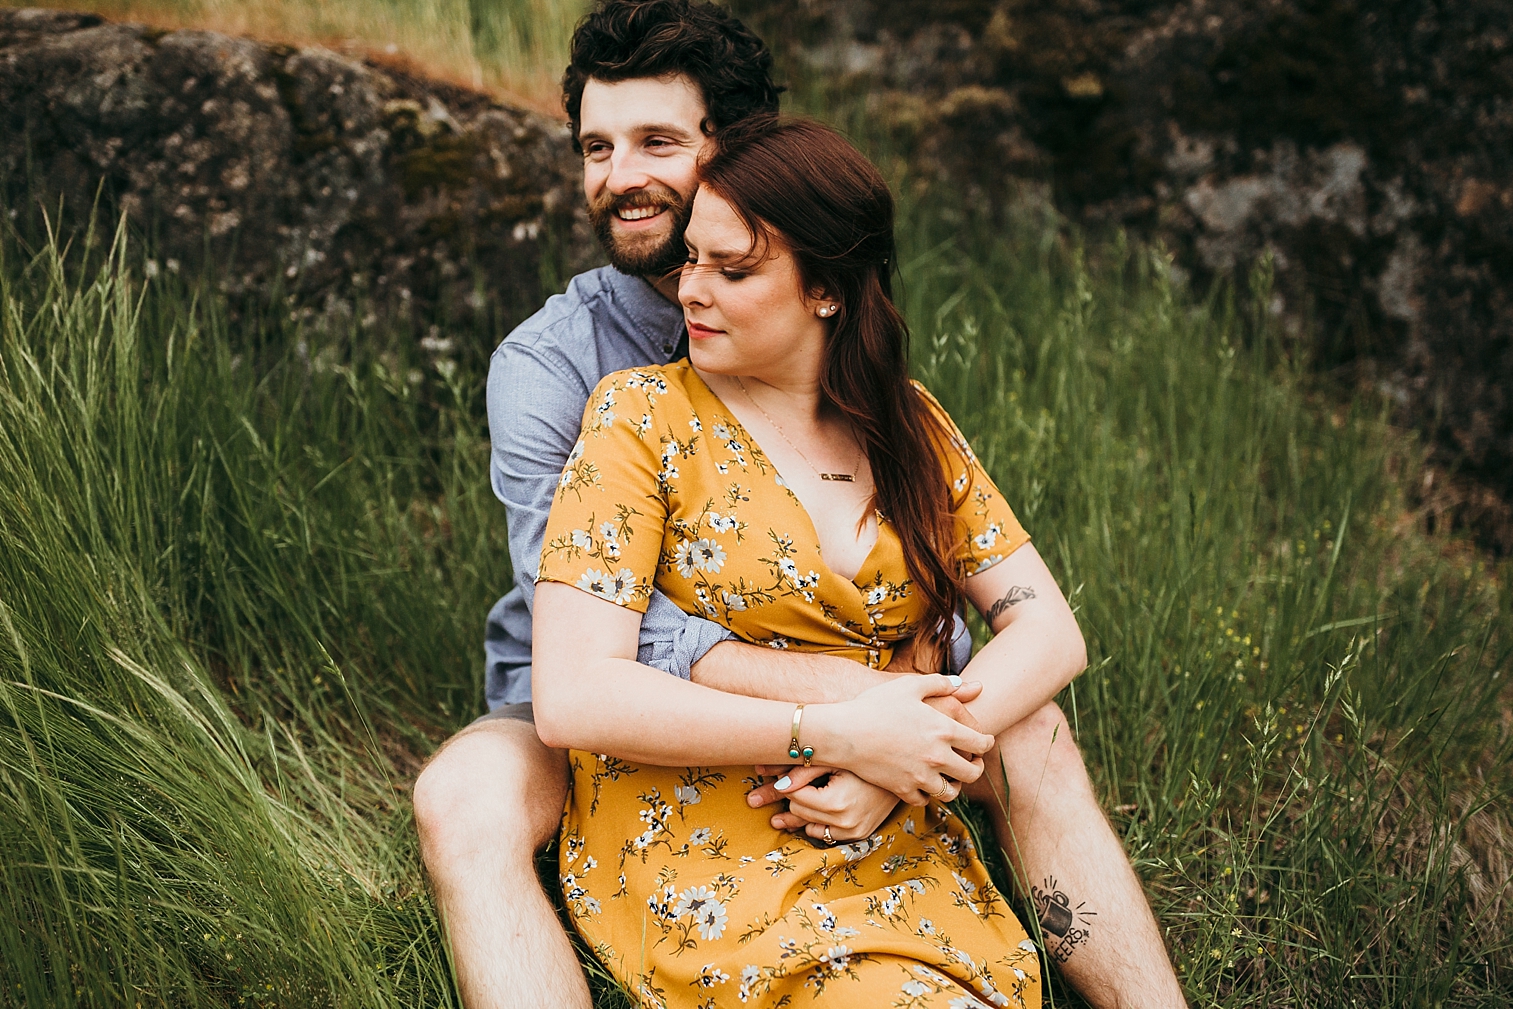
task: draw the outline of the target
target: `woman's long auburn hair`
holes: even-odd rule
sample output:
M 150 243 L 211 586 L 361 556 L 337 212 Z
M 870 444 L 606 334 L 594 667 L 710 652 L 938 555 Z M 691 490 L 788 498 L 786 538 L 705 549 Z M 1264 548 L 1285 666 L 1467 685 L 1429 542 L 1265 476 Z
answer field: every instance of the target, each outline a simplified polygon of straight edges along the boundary
M 762 116 L 742 121 L 722 131 L 699 169 L 699 183 L 728 202 L 753 234 L 753 254 L 773 239 L 781 243 L 795 258 L 802 286 L 840 307 L 830 321 L 821 386 L 823 396 L 848 419 L 863 442 L 875 484 L 875 504 L 898 534 L 910 575 L 926 606 L 916 641 L 916 660 L 921 669 L 942 671 L 949 648 L 954 617 L 964 595 L 963 577 L 953 561 L 957 546 L 950 488 L 940 454 L 952 437 L 908 374 L 908 327 L 892 300 L 891 274 L 896 265 L 893 198 L 877 169 L 839 133 L 811 120 Z

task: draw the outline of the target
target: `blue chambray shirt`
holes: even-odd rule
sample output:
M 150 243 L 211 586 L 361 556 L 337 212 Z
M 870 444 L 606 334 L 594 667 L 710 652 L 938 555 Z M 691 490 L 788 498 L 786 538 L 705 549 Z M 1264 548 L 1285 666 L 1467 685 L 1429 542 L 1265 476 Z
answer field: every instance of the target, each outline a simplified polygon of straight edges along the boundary
M 683 311 L 641 279 L 604 266 L 573 278 L 564 294 L 551 297 L 544 307 L 511 332 L 493 353 L 486 386 L 491 443 L 490 478 L 493 491 L 506 507 L 514 586 L 490 611 L 485 629 L 486 699 L 490 709 L 530 700 L 531 644 L 531 607 L 545 526 L 562 468 L 578 438 L 587 398 L 603 376 L 621 369 L 669 362 L 678 350 L 684 331 Z M 723 626 L 684 612 L 659 592 L 654 592 L 642 621 L 638 660 L 687 680 L 691 666 L 716 644 L 734 636 Z
M 490 478 L 493 491 L 506 508 L 514 587 L 491 608 L 485 628 L 486 698 L 489 709 L 531 700 L 531 607 L 546 522 L 562 468 L 578 438 L 588 397 L 603 376 L 622 369 L 669 362 L 677 354 L 685 330 L 682 309 L 659 294 L 644 280 L 604 267 L 575 276 L 564 294 L 551 297 L 543 308 L 513 330 L 492 354 L 487 383 L 487 404 L 491 441 Z M 735 636 L 721 625 L 684 612 L 662 594 L 654 591 L 641 624 L 638 661 L 688 680 L 692 665 L 715 645 Z M 971 639 L 963 621 L 957 615 L 950 666 L 959 673 L 971 656 Z

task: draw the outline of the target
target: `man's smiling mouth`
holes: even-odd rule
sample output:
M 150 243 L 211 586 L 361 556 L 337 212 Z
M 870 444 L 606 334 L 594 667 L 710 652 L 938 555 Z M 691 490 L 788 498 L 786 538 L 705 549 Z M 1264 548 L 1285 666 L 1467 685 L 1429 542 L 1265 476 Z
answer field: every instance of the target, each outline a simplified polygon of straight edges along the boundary
M 618 218 L 623 221 L 634 221 L 646 219 L 662 213 L 665 208 L 659 206 L 655 207 L 637 207 L 623 208 L 617 211 Z

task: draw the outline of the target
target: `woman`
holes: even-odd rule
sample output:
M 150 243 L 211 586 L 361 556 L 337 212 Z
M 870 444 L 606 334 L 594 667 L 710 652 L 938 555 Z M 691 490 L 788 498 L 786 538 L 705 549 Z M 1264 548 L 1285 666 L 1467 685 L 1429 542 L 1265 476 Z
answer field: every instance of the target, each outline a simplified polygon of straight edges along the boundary
M 549 745 L 571 749 L 572 787 L 562 833 L 561 872 L 571 915 L 596 954 L 645 1005 L 1038 1006 L 1038 956 L 945 804 L 981 775 L 996 734 L 1043 705 L 1083 667 L 1082 641 L 1069 607 L 1011 511 L 939 405 L 907 377 L 906 327 L 891 301 L 892 199 L 876 170 L 834 131 L 806 121 L 767 121 L 728 131 L 701 170 L 679 291 L 690 334 L 689 360 L 608 375 L 590 398 L 581 439 L 564 470 L 546 532 L 535 604 L 533 687 L 538 731 Z M 968 666 L 971 685 L 943 675 L 903 675 L 844 703 L 803 706 L 719 693 L 636 664 L 638 622 L 653 585 L 689 611 L 720 622 L 748 641 L 845 655 L 879 668 L 910 638 L 919 669 L 940 669 L 956 608 L 966 598 L 983 610 L 996 636 Z M 789 813 L 774 819 L 747 804 L 752 765 L 794 765 Z M 954 693 L 977 727 L 948 718 L 928 702 Z M 807 837 L 778 829 L 803 820 Z M 811 782 L 817 764 L 835 772 Z

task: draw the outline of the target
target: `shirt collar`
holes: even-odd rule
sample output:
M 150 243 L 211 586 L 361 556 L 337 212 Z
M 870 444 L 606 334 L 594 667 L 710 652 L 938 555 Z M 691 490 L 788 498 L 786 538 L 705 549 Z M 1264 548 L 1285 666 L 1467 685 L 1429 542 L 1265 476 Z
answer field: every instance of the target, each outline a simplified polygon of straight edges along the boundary
M 685 328 L 684 315 L 681 306 L 665 298 L 644 278 L 627 274 L 611 267 L 606 269 L 607 282 L 613 293 L 614 300 L 626 313 L 635 325 L 635 331 L 632 335 L 642 346 L 649 358 L 669 361 L 674 358 Z

